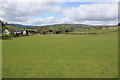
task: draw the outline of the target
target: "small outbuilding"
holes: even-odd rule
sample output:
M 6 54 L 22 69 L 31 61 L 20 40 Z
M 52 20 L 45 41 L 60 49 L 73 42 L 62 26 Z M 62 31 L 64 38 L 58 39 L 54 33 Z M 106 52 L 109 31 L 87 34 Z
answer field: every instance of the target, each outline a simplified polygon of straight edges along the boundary
M 6 28 L 3 32 L 3 34 L 10 34 L 10 33 Z

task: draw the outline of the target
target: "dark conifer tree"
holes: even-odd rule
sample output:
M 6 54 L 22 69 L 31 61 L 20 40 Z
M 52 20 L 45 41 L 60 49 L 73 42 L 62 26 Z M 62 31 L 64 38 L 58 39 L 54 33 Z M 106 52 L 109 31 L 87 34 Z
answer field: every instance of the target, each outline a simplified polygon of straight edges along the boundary
M 120 23 L 118 23 L 118 26 L 120 26 Z

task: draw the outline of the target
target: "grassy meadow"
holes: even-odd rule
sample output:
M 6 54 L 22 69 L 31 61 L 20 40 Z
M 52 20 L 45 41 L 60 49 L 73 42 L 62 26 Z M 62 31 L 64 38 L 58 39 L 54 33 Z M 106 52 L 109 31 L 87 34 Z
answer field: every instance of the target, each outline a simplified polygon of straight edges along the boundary
M 2 77 L 5 78 L 117 78 L 118 76 L 118 36 L 117 32 L 113 32 L 111 33 L 95 35 L 80 35 L 60 34 L 56 34 L 40 35 L 36 35 L 24 37 L 20 37 L 14 38 L 10 40 L 4 40 L 2 41 L 3 47 L 2 45 L 3 55 L 3 68 Z

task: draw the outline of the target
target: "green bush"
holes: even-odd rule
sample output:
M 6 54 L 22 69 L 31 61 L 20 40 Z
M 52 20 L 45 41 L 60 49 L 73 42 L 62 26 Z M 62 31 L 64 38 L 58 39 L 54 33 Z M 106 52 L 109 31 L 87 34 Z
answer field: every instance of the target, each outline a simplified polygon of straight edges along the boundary
M 10 34 L 2 34 L 2 39 L 11 39 L 13 36 Z

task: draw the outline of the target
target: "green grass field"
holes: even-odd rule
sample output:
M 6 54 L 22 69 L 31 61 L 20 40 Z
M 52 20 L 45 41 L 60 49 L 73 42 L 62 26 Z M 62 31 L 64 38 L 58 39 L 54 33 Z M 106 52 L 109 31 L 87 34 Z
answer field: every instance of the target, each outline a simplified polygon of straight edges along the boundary
M 61 34 L 41 35 L 37 35 L 26 37 L 13 38 L 12 40 L 3 40 L 3 70 L 2 68 L 3 72 L 2 74 L 3 78 L 117 78 L 118 76 L 118 37 L 117 32 L 113 32 L 108 34 L 92 35 L 77 35 Z

